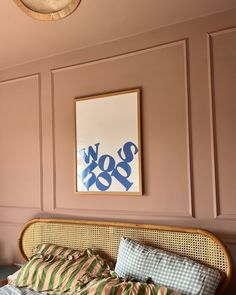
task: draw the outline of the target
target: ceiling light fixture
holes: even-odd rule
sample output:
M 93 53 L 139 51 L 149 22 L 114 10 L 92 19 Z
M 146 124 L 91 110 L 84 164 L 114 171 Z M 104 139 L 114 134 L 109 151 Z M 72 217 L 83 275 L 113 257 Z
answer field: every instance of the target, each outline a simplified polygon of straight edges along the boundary
M 55 20 L 63 18 L 67 16 L 73 12 L 77 8 L 81 1 L 82 0 L 14 0 L 14 1 L 23 12 L 32 17 L 35 19 L 42 20 Z

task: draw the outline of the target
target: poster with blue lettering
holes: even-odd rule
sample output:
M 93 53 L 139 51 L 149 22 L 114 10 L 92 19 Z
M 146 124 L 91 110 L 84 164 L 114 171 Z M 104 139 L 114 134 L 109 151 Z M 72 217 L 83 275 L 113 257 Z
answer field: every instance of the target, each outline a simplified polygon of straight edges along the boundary
M 83 194 L 109 194 L 142 195 L 141 156 L 140 121 L 140 89 L 129 90 L 86 97 L 80 97 L 75 99 L 75 153 L 76 163 L 75 167 L 76 179 L 76 192 Z

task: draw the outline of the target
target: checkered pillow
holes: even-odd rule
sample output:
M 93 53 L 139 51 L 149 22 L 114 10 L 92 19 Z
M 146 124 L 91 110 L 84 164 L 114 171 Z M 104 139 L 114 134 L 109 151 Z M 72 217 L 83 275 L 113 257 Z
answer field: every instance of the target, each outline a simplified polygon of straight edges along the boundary
M 122 238 L 120 243 L 115 271 L 120 277 L 131 277 L 143 281 L 150 277 L 155 284 L 162 285 L 188 295 L 211 295 L 215 294 L 216 289 L 220 281 L 221 277 L 218 271 L 205 266 L 190 259 L 158 249 L 156 249 L 142 245 L 128 238 Z

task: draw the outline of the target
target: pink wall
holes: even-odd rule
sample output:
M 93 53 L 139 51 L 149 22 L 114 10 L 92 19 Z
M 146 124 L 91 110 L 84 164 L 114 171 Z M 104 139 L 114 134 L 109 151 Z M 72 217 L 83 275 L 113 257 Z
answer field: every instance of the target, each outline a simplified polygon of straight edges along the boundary
M 235 85 L 236 69 L 236 10 L 227 12 L 175 25 L 121 40 L 0 71 L 0 136 L 1 140 L 0 167 L 0 198 L 1 263 L 18 260 L 16 246 L 17 234 L 23 222 L 35 216 L 53 215 L 68 215 L 80 218 L 109 219 L 200 227 L 216 232 L 228 245 L 233 257 L 236 257 L 236 203 L 235 199 L 236 185 L 236 129 L 236 89 Z M 128 196 L 79 196 L 74 194 L 74 119 L 73 98 L 135 87 L 142 87 L 142 146 L 144 195 L 140 197 Z

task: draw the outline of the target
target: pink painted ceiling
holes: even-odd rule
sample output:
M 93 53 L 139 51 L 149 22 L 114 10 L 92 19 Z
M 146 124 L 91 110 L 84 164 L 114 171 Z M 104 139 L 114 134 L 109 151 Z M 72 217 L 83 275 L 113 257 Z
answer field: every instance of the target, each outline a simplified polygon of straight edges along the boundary
M 70 51 L 121 38 L 151 30 L 156 28 L 215 13 L 231 9 L 236 7 L 236 0 L 83 0 L 76 12 L 63 20 L 51 22 L 44 22 L 35 20 L 24 14 L 16 5 L 13 0 L 0 0 L 0 69 L 35 60 L 48 56 Z

